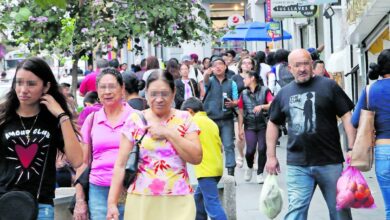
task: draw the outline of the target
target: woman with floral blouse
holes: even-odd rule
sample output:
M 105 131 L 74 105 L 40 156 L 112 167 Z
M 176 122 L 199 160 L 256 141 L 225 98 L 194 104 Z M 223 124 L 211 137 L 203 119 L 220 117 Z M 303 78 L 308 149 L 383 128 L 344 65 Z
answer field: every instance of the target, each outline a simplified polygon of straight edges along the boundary
M 195 219 L 195 205 L 185 163 L 198 164 L 202 161 L 202 151 L 198 135 L 200 131 L 193 121 L 189 113 L 171 108 L 175 95 L 174 77 L 169 73 L 156 70 L 151 73 L 146 84 L 146 93 L 150 109 L 145 110 L 141 113 L 145 119 L 147 124 L 141 119 L 140 113 L 131 114 L 124 125 L 118 157 L 114 169 L 114 173 L 108 199 L 108 206 L 107 219 L 118 219 L 118 211 L 117 204 L 123 181 L 126 162 L 135 142 L 146 132 L 147 132 L 140 145 L 140 157 L 137 177 L 133 184 L 129 187 L 126 201 L 124 219 L 129 220 L 148 220 L 152 219 L 171 220 Z

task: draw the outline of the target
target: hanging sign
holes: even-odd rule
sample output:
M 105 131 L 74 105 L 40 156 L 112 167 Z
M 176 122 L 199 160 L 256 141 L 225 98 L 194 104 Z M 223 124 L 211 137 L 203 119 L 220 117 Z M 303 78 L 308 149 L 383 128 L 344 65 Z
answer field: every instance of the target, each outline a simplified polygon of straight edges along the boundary
M 268 24 L 267 22 L 266 28 L 268 36 L 270 36 L 272 38 L 281 37 L 281 27 L 280 22 L 269 22 Z
M 228 25 L 229 27 L 236 26 L 236 25 L 244 23 L 245 21 L 243 17 L 243 16 L 236 14 L 234 15 L 232 15 L 228 17 Z
M 272 18 L 271 17 L 271 0 L 267 0 L 266 3 L 266 17 L 265 15 L 266 19 L 265 17 L 266 22 L 270 22 Z
M 302 3 L 304 1 L 308 1 L 306 0 L 272 0 L 270 2 L 271 14 L 272 18 L 304 18 L 318 16 L 319 12 L 319 8 L 317 5 L 313 5 Z

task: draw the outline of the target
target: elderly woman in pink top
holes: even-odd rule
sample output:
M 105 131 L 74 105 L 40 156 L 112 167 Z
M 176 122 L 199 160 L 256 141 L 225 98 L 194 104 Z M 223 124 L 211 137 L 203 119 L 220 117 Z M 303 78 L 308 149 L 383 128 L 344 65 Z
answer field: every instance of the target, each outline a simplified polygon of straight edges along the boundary
M 150 109 L 144 110 L 142 114 L 146 121 L 146 126 L 139 113 L 132 113 L 127 120 L 122 131 L 121 143 L 118 157 L 116 161 L 108 201 L 107 219 L 118 219 L 119 212 L 117 206 L 118 199 L 123 183 L 125 165 L 135 142 L 147 131 L 140 145 L 140 158 L 136 180 L 128 189 L 125 208 L 125 220 L 149 220 L 153 219 L 166 220 L 186 220 L 195 219 L 195 203 L 192 195 L 193 191 L 189 183 L 189 179 L 185 163 L 199 164 L 202 159 L 202 152 L 198 135 L 200 131 L 193 121 L 189 112 L 177 110 L 171 107 L 175 96 L 174 77 L 168 72 L 163 73 L 160 69 L 151 73 L 146 85 L 146 94 L 148 98 Z
M 86 202 L 85 195 L 80 184 L 76 184 L 76 204 L 74 214 L 74 219 L 88 219 L 88 210 L 89 208 L 90 219 L 95 220 L 105 219 L 107 211 L 107 200 L 115 161 L 118 156 L 119 147 L 119 143 L 121 136 L 121 131 L 125 121 L 134 110 L 125 102 L 123 101 L 124 87 L 122 76 L 118 71 L 113 68 L 106 68 L 97 76 L 97 90 L 100 101 L 103 107 L 98 111 L 89 115 L 82 126 L 81 130 L 84 146 L 84 166 L 78 170 L 78 175 L 84 170 L 86 166 L 90 164 L 91 169 L 89 179 L 89 198 Z M 123 204 L 119 206 L 123 218 Z

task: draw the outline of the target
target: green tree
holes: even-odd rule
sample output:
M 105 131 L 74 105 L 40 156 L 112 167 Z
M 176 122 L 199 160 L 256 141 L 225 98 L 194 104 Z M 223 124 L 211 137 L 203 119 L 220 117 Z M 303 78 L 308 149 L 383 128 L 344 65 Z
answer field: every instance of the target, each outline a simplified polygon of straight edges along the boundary
M 101 45 L 107 45 L 113 38 L 117 41 L 120 48 L 129 38 L 146 38 L 152 45 L 177 46 L 182 42 L 198 41 L 205 42 L 206 36 L 214 33 L 211 27 L 211 22 L 201 4 L 196 0 L 118 0 L 114 1 L 98 0 L 85 1 L 81 0 L 10 0 L 0 2 L 0 32 L 4 37 L 3 43 L 15 46 L 22 44 L 27 45 L 31 52 L 36 54 L 43 50 L 59 55 L 71 54 L 74 62 L 72 73 L 74 86 L 77 82 L 77 63 L 83 54 Z

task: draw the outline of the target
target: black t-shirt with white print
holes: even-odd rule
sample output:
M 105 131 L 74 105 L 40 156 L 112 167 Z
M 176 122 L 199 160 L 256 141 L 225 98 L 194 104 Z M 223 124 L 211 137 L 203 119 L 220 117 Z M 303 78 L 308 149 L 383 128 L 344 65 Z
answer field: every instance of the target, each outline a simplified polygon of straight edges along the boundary
M 41 111 L 38 115 L 37 119 L 34 125 L 35 116 L 26 118 L 22 117 L 21 119 L 15 114 L 8 118 L 6 123 L 0 127 L 0 194 L 14 190 L 22 190 L 30 192 L 35 197 L 36 197 L 47 153 L 49 152 L 47 159 L 39 201 L 41 203 L 52 204 L 55 196 L 56 172 L 55 163 L 56 159 L 57 149 L 63 151 L 64 144 L 61 131 L 58 125 L 58 120 L 47 111 Z M 33 125 L 30 136 L 29 142 L 26 133 L 28 133 Z M 24 129 L 21 121 L 23 119 Z
M 270 120 L 277 125 L 283 125 L 287 119 L 288 124 L 287 165 L 308 166 L 313 166 L 342 163 L 344 160 L 341 148 L 336 116 L 340 117 L 352 110 L 354 106 L 352 102 L 343 90 L 339 87 L 335 81 L 322 77 L 315 77 L 306 83 L 300 84 L 293 82 L 282 88 L 273 101 L 270 108 Z

